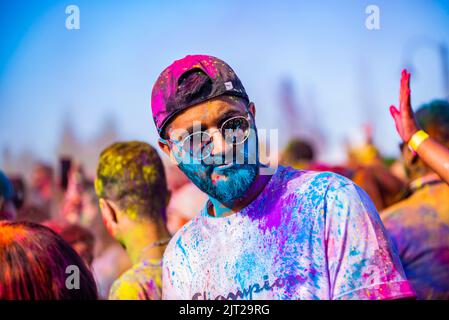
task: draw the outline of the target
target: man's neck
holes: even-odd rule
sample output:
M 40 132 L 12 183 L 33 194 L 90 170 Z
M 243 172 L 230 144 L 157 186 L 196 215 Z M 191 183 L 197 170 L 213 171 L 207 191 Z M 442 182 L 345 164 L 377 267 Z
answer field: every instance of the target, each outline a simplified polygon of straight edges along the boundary
M 209 197 L 211 204 L 210 208 L 211 209 L 207 208 L 209 214 L 216 217 L 223 217 L 232 215 L 239 211 L 253 202 L 264 189 L 270 180 L 273 175 L 262 175 L 259 173 L 253 183 L 251 184 L 246 193 L 242 198 L 236 200 L 231 203 L 221 203 L 219 200 Z
M 170 236 L 165 226 L 157 226 L 156 224 L 148 222 L 142 222 L 134 225 L 127 233 L 127 236 L 124 242 L 128 256 L 129 256 L 132 263 L 135 264 L 146 259 L 161 259 L 166 247 L 166 243 L 158 244 L 159 241 L 163 241 L 169 239 Z

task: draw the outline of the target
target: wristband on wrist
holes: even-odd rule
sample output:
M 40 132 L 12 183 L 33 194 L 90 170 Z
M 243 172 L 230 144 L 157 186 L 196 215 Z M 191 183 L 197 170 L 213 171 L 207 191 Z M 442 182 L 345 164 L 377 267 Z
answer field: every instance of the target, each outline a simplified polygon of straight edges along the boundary
M 429 136 L 425 131 L 421 130 L 420 130 L 413 134 L 413 135 L 410 140 L 409 139 L 408 145 L 411 150 L 416 153 L 418 149 L 418 148 L 421 144 L 423 142 L 429 138 Z

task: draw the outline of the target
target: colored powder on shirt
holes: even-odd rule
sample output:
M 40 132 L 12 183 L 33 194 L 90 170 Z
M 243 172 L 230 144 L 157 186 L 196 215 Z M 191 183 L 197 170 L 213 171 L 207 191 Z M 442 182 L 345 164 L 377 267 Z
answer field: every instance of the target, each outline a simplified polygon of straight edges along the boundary
M 109 300 L 160 300 L 162 295 L 162 281 L 161 260 L 156 259 L 154 260 L 144 260 L 134 265 L 131 269 L 127 271 L 118 279 L 112 285 L 109 295 Z
M 207 212 L 207 206 L 193 219 L 176 233 L 164 254 L 163 279 L 163 299 L 386 299 L 413 297 L 414 293 L 405 277 L 398 255 L 392 246 L 375 208 L 366 193 L 347 179 L 329 172 L 318 173 L 279 167 L 262 192 L 252 203 L 235 214 L 224 217 L 212 217 Z

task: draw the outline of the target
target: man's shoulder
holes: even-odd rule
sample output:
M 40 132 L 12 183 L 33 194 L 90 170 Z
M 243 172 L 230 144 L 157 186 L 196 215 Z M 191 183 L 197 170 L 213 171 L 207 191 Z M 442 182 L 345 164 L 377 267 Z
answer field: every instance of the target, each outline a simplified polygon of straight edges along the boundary
M 328 190 L 335 190 L 348 185 L 355 185 L 352 181 L 345 177 L 333 172 L 327 171 L 318 171 L 300 170 L 289 167 L 280 167 L 277 174 L 278 184 L 284 184 L 291 190 L 305 192 L 322 192 L 324 193 Z
M 130 269 L 126 271 L 120 276 L 119 280 L 121 280 L 124 282 L 131 282 L 135 283 L 144 282 L 152 280 L 156 280 L 156 278 L 160 276 L 161 270 L 161 262 L 159 265 L 153 264 L 150 265 L 143 261 L 142 262 L 134 266 Z
M 145 266 L 145 264 L 139 264 L 126 271 L 116 280 L 114 282 L 111 287 L 109 296 L 110 300 L 133 300 L 142 299 L 142 297 L 152 296 L 154 300 L 155 294 L 157 297 L 157 292 L 146 292 L 151 288 L 156 289 L 152 291 L 157 291 L 157 286 L 161 286 L 161 266 L 159 269 L 152 266 Z
M 350 179 L 336 173 L 327 171 L 301 171 L 301 174 L 295 175 L 286 183 L 287 187 L 287 196 L 290 197 L 292 192 L 300 198 L 302 208 L 305 209 L 322 207 L 324 211 L 319 211 L 327 213 L 323 217 L 329 218 L 336 217 L 341 220 L 342 214 L 342 208 L 346 207 L 348 208 L 343 215 L 347 218 L 356 219 L 362 219 L 368 215 L 372 218 L 373 215 L 378 215 L 377 211 L 368 195 Z M 295 170 L 290 168 L 289 170 Z

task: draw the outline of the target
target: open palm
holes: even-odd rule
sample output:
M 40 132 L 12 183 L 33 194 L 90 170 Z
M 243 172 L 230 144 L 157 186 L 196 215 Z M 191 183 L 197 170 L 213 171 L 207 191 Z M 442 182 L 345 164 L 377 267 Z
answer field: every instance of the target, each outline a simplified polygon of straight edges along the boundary
M 415 132 L 419 131 L 419 126 L 416 121 L 411 105 L 410 98 L 410 75 L 405 68 L 402 72 L 400 88 L 400 92 L 399 111 L 394 105 L 390 106 L 390 112 L 395 122 L 396 128 L 400 136 L 404 142 L 408 142 Z

